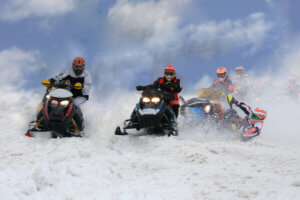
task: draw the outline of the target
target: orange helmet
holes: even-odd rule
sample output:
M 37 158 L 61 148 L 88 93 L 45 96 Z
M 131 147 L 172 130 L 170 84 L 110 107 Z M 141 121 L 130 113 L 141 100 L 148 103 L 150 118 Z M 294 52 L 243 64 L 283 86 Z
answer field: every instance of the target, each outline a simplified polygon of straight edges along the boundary
M 174 79 L 175 79 L 176 75 L 176 70 L 174 66 L 170 65 L 168 65 L 164 70 L 164 76 L 166 80 L 171 81 Z
M 85 64 L 85 62 L 83 58 L 81 57 L 76 57 L 73 61 L 72 68 L 75 74 L 78 75 L 82 74 L 84 70 Z
M 235 73 L 235 74 L 240 75 L 244 75 L 245 73 L 245 68 L 242 66 L 238 66 L 234 69 Z
M 224 67 L 219 67 L 217 70 L 217 76 L 220 81 L 224 81 L 227 74 L 227 69 Z
M 255 108 L 255 109 L 253 112 L 252 110 L 251 119 L 256 120 L 264 120 L 266 118 L 267 112 L 259 108 Z

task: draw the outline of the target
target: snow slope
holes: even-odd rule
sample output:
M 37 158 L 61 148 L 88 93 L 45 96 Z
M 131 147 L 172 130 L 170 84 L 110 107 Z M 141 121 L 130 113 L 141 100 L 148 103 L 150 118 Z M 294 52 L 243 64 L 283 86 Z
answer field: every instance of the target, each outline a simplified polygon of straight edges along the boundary
M 59 200 L 126 199 L 130 200 L 137 199 L 250 199 L 294 200 L 300 199 L 300 151 L 299 146 L 282 144 L 270 141 L 268 137 L 261 136 L 249 142 L 241 142 L 237 136 L 217 134 L 204 134 L 198 129 L 181 130 L 179 137 L 130 136 L 126 137 L 114 136 L 113 132 L 116 125 L 129 116 L 137 97 L 131 93 L 125 96 L 130 99 L 128 105 L 120 104 L 125 99 L 116 99 L 113 105 L 108 102 L 101 104 L 91 103 L 93 107 L 85 110 L 85 115 L 87 124 L 86 131 L 90 135 L 86 138 L 76 138 L 48 139 L 45 135 L 34 138 L 25 138 L 24 133 L 31 114 L 35 106 L 24 105 L 26 109 L 15 106 L 11 109 L 6 110 L 2 107 L 0 115 L 0 185 L 0 199 L 44 200 L 51 199 Z M 30 101 L 30 103 L 37 103 L 38 99 Z

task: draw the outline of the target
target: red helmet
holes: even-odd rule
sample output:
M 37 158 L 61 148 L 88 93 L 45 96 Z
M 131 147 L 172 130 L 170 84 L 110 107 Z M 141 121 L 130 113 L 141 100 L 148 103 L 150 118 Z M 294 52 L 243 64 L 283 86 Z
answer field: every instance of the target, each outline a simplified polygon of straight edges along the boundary
M 238 66 L 234 69 L 235 73 L 235 74 L 240 75 L 244 75 L 245 73 L 245 68 L 242 66 Z
M 164 76 L 166 80 L 171 81 L 175 79 L 176 75 L 176 70 L 174 66 L 170 65 L 168 65 L 164 70 Z
M 83 58 L 81 57 L 76 57 L 73 61 L 72 68 L 75 74 L 78 75 L 82 74 L 84 70 L 85 64 L 85 62 Z
M 217 70 L 217 76 L 220 81 L 224 81 L 227 74 L 227 69 L 224 67 L 219 67 Z

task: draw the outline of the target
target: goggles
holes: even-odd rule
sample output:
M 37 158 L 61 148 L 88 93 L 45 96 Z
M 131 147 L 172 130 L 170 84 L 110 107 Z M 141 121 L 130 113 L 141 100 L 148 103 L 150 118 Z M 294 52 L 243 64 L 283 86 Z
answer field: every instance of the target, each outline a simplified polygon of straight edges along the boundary
M 220 78 L 225 78 L 226 77 L 226 73 L 222 74 L 217 74 L 217 77 Z
M 83 71 L 84 70 L 84 66 L 73 65 L 73 69 L 76 75 L 80 75 Z
M 171 71 L 167 71 L 163 74 L 165 74 L 165 76 L 175 76 L 175 72 Z
M 84 68 L 84 66 L 74 65 L 73 64 L 73 68 L 76 70 L 83 70 Z
M 235 73 L 241 75 L 245 74 L 244 73 L 244 71 L 242 70 L 236 70 Z

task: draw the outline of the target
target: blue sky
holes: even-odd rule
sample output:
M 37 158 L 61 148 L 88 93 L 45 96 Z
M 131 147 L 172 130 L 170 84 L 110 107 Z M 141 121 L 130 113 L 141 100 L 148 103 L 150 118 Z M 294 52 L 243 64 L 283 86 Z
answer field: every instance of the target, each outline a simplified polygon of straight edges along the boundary
M 298 37 L 300 28 L 298 10 L 300 2 L 296 0 L 228 0 L 223 1 L 215 0 L 157 0 L 153 1 L 141 0 L 89 0 L 85 1 L 75 0 L 5 0 L 0 2 L 0 58 L 4 59 L 0 64 L 0 68 L 5 69 L 12 61 L 15 65 L 9 70 L 21 74 L 16 77 L 25 81 L 22 87 L 39 87 L 40 81 L 71 66 L 72 59 L 76 56 L 83 56 L 86 60 L 88 70 L 92 72 L 96 85 L 101 89 L 118 87 L 122 86 L 131 89 L 137 84 L 147 84 L 161 74 L 165 65 L 172 64 L 177 68 L 178 74 L 187 88 L 191 87 L 205 75 L 214 76 L 217 67 L 224 66 L 231 70 L 238 65 L 244 65 L 247 70 L 261 71 L 279 68 L 278 56 L 287 52 L 286 44 L 292 44 L 295 48 L 299 47 Z

